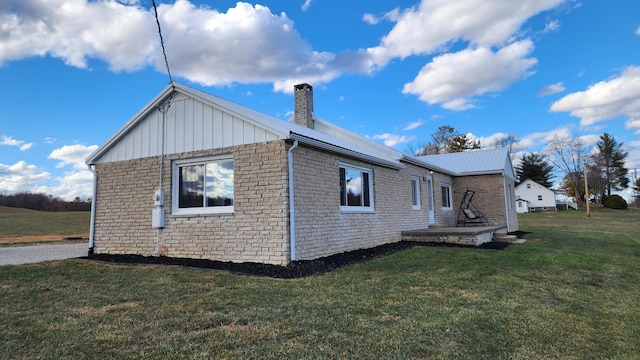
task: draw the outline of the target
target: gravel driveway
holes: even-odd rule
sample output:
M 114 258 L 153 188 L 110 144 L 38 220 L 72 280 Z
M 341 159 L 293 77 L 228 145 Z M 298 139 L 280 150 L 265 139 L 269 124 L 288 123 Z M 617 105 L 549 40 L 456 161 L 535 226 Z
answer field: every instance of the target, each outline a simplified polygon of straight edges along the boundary
M 44 245 L 32 246 L 0 247 L 0 265 L 15 265 L 41 262 L 46 261 L 67 259 L 72 258 L 83 257 L 88 255 L 88 243 L 80 243 L 78 244 Z

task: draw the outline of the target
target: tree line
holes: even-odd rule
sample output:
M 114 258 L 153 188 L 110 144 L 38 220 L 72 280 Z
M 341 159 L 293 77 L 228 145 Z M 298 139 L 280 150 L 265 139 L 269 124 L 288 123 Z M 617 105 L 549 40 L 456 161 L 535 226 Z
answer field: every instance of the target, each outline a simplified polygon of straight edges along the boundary
M 571 136 L 556 136 L 550 140 L 545 149 L 539 153 L 523 153 L 515 170 L 518 184 L 528 179 L 532 180 L 548 188 L 552 187 L 555 174 L 559 173 L 563 176 L 560 188 L 567 190 L 570 195 L 578 200 L 602 203 L 609 197 L 615 196 L 611 191 L 620 191 L 632 187 L 637 203 L 640 199 L 640 178 L 636 178 L 632 184 L 629 178 L 629 171 L 625 166 L 628 154 L 620 143 L 611 135 L 606 132 L 600 136 L 594 147 L 590 149 L 582 138 Z M 421 144 L 409 146 L 408 153 L 418 156 L 467 151 L 481 148 L 480 141 L 471 139 L 448 125 L 442 125 L 432 134 L 430 140 Z M 515 135 L 504 135 L 481 147 L 490 148 L 508 147 L 512 153 L 515 149 L 519 138 Z M 588 187 L 585 189 L 585 176 Z
M 33 210 L 58 212 L 63 211 L 91 211 L 91 198 L 84 202 L 80 197 L 76 197 L 73 201 L 67 201 L 53 196 L 40 193 L 21 192 L 19 193 L 8 195 L 0 194 L 0 206 L 30 209 Z

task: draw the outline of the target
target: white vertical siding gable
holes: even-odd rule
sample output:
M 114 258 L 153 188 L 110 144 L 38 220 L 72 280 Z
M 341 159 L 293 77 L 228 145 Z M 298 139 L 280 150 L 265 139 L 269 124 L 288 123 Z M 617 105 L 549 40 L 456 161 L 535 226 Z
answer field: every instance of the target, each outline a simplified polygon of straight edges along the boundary
M 203 150 L 276 140 L 288 135 L 281 134 L 271 129 L 267 126 L 261 126 L 261 121 L 247 118 L 240 114 L 236 114 L 224 107 L 218 107 L 213 103 L 209 103 L 178 92 L 174 98 L 168 111 L 165 116 L 165 136 L 164 153 L 168 154 Z M 162 113 L 154 106 L 146 113 L 136 120 L 135 124 L 123 134 L 103 152 L 95 162 L 109 162 L 135 159 L 161 155 L 162 145 Z

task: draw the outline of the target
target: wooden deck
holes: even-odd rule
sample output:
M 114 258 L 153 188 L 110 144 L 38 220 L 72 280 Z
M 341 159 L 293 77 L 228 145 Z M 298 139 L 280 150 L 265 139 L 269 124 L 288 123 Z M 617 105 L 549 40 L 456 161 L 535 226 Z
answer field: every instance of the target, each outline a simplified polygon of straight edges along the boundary
M 513 238 L 506 234 L 506 226 L 470 226 L 466 227 L 433 227 L 425 229 L 419 229 L 400 232 L 403 241 L 428 242 L 451 243 L 453 244 L 472 245 L 476 246 L 493 241 L 508 242 Z

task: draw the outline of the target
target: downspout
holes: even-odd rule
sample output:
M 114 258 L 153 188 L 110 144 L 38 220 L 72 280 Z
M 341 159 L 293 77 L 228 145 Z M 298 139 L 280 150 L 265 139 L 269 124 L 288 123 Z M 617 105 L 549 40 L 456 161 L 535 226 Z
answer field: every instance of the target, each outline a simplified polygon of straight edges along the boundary
M 88 255 L 92 255 L 94 252 L 94 238 L 95 228 L 96 206 L 97 182 L 98 176 L 97 171 L 89 165 L 88 169 L 93 175 L 92 203 L 91 204 L 90 226 L 89 243 Z
M 511 231 L 510 230 L 509 215 L 509 202 L 510 194 L 507 194 L 508 189 L 507 187 L 506 180 L 506 176 L 502 172 L 503 184 L 504 199 L 505 207 L 505 214 L 506 218 L 507 232 Z
M 293 176 L 294 172 L 293 163 L 293 151 L 297 148 L 299 144 L 298 140 L 294 140 L 293 146 L 289 149 L 287 154 L 288 158 L 288 169 L 289 191 L 289 208 L 290 220 L 289 218 L 290 226 L 290 239 L 291 257 L 291 261 L 296 261 L 296 243 L 295 220 L 294 185 L 294 180 Z

